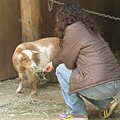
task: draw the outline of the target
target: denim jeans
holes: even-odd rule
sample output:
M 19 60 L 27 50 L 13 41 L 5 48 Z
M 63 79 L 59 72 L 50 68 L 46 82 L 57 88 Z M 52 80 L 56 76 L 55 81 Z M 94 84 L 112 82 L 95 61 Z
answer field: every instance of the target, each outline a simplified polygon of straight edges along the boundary
M 72 70 L 71 69 L 67 69 L 65 65 L 64 64 L 60 64 L 56 69 L 56 75 L 60 84 L 62 91 L 62 92 L 65 102 L 68 106 L 68 113 L 73 115 L 76 116 L 81 116 L 86 115 L 88 114 L 86 108 L 86 106 L 83 99 L 82 99 L 83 97 L 89 101 L 93 104 L 97 106 L 101 111 L 103 111 L 107 108 L 109 104 L 113 99 L 113 97 L 117 94 L 120 89 L 120 80 L 115 81 L 107 83 L 93 87 L 83 90 L 79 92 L 74 93 L 70 95 L 69 94 L 69 90 L 70 76 L 72 72 Z

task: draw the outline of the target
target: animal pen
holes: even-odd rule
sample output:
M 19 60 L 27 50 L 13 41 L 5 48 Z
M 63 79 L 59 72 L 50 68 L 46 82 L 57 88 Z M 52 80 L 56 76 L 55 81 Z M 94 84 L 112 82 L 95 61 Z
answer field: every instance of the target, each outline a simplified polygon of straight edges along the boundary
M 29 120 L 45 120 L 58 120 L 58 114 L 66 111 L 66 106 L 63 101 L 60 89 L 59 84 L 52 84 L 52 82 L 57 82 L 56 77 L 53 72 L 49 74 L 50 85 L 45 88 L 44 87 L 39 91 L 37 96 L 32 96 L 28 94 L 29 87 L 25 83 L 26 90 L 25 88 L 25 93 L 16 95 L 14 93 L 16 88 L 18 84 L 16 80 L 17 72 L 14 70 L 11 58 L 14 51 L 18 44 L 23 42 L 34 41 L 41 38 L 54 36 L 55 14 L 56 12 L 63 4 L 73 2 L 79 3 L 86 11 L 91 17 L 95 19 L 96 23 L 101 27 L 103 34 L 104 39 L 108 42 L 110 47 L 120 62 L 120 11 L 120 0 L 0 0 L 0 99 L 0 120 Z M 93 116 L 90 115 L 91 120 L 96 120 L 97 110 L 88 103 L 87 104 L 88 108 L 90 112 L 89 115 L 94 112 Z M 120 107 L 119 110 L 115 113 L 119 120 L 120 114 Z M 112 120 L 117 120 L 113 115 Z M 117 97 L 120 97 L 119 93 Z M 12 78 L 12 83 L 11 81 Z
M 55 12 L 65 3 L 75 2 L 80 3 L 80 4 L 90 15 L 90 16 L 94 18 L 99 26 L 101 26 L 102 30 L 104 34 L 103 35 L 107 42 L 109 42 L 109 45 L 112 50 L 115 51 L 120 49 L 120 33 L 119 35 L 120 27 L 120 18 L 118 18 L 120 15 L 120 1 L 118 0 L 115 1 L 111 0 L 96 0 L 63 0 L 32 0 L 8 0 L 10 1 L 4 0 L 0 0 L 0 16 L 1 14 L 0 21 L 0 72 L 0 80 L 4 80 L 18 76 L 17 75 L 17 74 L 13 67 L 11 59 L 11 57 L 16 46 L 22 42 L 31 41 L 37 40 L 37 39 L 45 37 L 54 36 Z

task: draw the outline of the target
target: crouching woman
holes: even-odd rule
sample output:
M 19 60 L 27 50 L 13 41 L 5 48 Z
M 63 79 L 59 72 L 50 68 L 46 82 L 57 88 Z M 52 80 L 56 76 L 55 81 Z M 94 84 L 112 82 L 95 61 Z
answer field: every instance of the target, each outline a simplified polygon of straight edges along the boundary
M 56 68 L 56 75 L 60 84 L 65 102 L 68 106 L 68 112 L 60 114 L 60 119 L 65 120 L 88 120 L 88 115 L 83 97 L 98 107 L 101 111 L 100 116 L 104 118 L 108 118 L 114 111 L 118 106 L 118 102 L 113 98 L 120 90 L 120 67 L 116 59 L 112 53 L 109 47 L 101 36 L 99 31 L 95 25 L 93 20 L 88 17 L 88 16 L 80 5 L 75 3 L 70 3 L 64 5 L 56 14 L 56 18 L 55 35 L 61 39 L 62 51 L 59 57 L 47 64 L 43 71 L 45 72 L 49 72 L 55 68 Z

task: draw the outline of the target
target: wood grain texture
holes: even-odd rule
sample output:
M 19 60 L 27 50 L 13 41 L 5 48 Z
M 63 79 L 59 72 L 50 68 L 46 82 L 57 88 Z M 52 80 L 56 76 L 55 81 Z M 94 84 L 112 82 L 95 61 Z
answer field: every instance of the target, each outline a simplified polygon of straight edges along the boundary
M 22 33 L 23 37 L 25 34 L 27 37 L 27 41 L 33 41 L 39 39 L 41 36 L 41 30 L 40 28 L 42 19 L 41 16 L 40 1 L 38 0 L 20 0 L 21 4 L 21 13 L 22 29 Z

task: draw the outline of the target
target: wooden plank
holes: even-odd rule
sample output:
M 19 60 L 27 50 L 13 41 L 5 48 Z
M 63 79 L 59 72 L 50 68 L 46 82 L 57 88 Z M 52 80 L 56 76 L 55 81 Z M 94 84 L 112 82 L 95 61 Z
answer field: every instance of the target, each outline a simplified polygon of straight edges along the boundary
M 21 23 L 17 20 L 20 19 L 20 2 L 17 0 L 16 1 L 12 0 L 7 1 L 3 0 L 1 0 L 0 9 L 0 13 L 1 17 L 0 18 L 0 32 L 1 30 L 0 35 L 0 80 L 4 80 L 10 78 L 15 77 L 17 74 L 14 68 L 13 69 L 12 58 L 11 60 L 13 52 L 16 47 L 20 42 L 21 44 Z
M 5 66 L 4 65 L 6 61 L 6 59 L 5 56 L 6 58 L 5 52 L 6 54 L 5 43 L 5 36 L 4 29 L 5 29 L 3 25 L 4 23 L 4 14 L 3 9 L 4 11 L 3 6 L 3 0 L 2 0 L 0 6 L 0 32 L 1 30 L 0 35 L 0 76 L 2 79 L 4 75 L 5 77 L 5 73 L 2 71 L 5 71 Z

